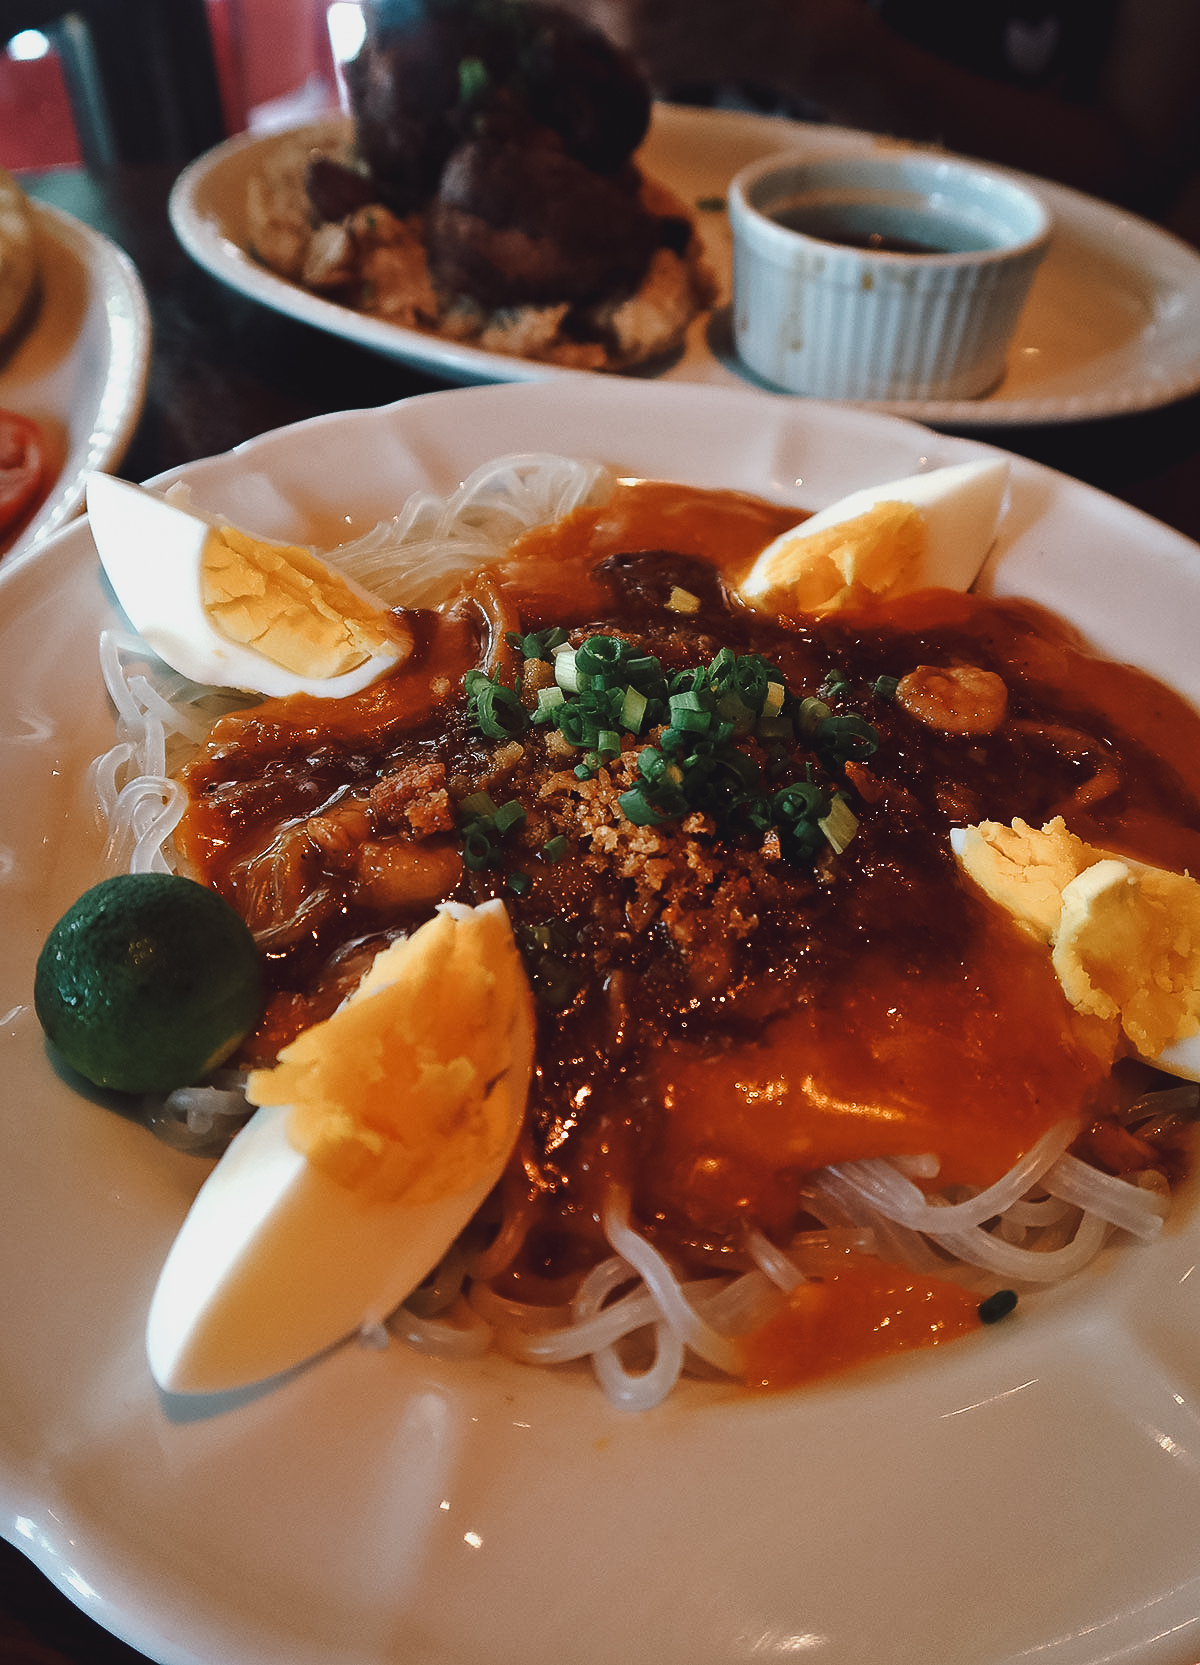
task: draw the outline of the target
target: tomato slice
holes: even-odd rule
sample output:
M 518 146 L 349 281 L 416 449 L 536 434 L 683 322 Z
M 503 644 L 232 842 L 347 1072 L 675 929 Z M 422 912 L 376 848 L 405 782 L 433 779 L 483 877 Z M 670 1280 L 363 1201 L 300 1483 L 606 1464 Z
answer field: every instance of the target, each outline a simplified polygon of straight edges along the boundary
M 17 413 L 0 409 L 0 534 L 19 520 L 35 499 L 42 484 L 43 466 L 43 446 L 40 430 L 34 421 Z

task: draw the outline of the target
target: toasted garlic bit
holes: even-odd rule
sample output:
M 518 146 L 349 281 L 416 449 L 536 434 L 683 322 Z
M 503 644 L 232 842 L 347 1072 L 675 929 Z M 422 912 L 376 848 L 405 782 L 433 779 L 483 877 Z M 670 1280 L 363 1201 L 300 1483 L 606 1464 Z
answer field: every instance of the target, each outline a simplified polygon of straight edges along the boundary
M 932 728 L 954 734 L 984 734 L 993 732 L 1004 721 L 1007 705 L 1007 688 L 1000 675 L 972 666 L 938 667 L 920 666 L 900 679 L 895 692 L 895 702 L 917 720 Z

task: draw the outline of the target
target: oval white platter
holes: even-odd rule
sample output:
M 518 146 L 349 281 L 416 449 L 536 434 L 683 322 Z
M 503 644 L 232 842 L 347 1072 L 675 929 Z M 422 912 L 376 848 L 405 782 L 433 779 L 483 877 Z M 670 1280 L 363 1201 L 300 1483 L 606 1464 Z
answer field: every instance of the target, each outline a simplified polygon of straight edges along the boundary
M 886 402 L 866 407 L 915 418 L 934 426 L 980 428 L 1071 422 L 1154 408 L 1200 388 L 1200 339 L 1193 323 L 1200 305 L 1200 254 L 1149 222 L 1063 186 L 1016 174 L 1042 196 L 1055 220 L 1055 235 L 1020 319 L 1004 380 L 983 399 Z M 193 258 L 228 285 L 273 309 L 453 383 L 558 379 L 586 374 L 469 347 L 373 318 L 294 285 L 260 266 L 250 254 L 245 210 L 246 180 L 288 135 L 250 135 L 233 138 L 188 166 L 173 189 L 170 210 L 177 235 Z M 857 153 L 898 143 L 855 130 L 818 126 L 747 113 L 658 105 L 639 161 L 693 207 L 721 290 L 716 309 L 696 320 L 677 359 L 639 373 L 642 378 L 748 389 L 768 398 L 791 397 L 760 384 L 734 354 L 729 318 L 732 249 L 723 196 L 733 175 L 749 162 L 773 153 Z

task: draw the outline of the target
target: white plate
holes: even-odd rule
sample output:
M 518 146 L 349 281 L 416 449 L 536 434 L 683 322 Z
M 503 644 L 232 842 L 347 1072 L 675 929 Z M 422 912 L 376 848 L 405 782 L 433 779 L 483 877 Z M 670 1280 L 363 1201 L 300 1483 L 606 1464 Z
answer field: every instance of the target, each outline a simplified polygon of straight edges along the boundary
M 868 407 L 946 427 L 990 427 L 1075 421 L 1158 407 L 1200 388 L 1200 255 L 1150 223 L 1065 187 L 1016 174 L 1040 192 L 1055 217 L 1056 233 L 1018 326 L 1006 380 L 988 396 L 977 400 L 889 402 Z M 267 306 L 454 383 L 541 380 L 582 374 L 451 343 L 354 312 L 273 275 L 247 255 L 246 182 L 281 137 L 248 135 L 221 144 L 184 170 L 172 193 L 170 212 L 178 237 L 195 260 L 223 281 Z M 744 164 L 779 151 L 857 151 L 896 144 L 856 131 L 795 123 L 772 117 L 659 105 L 641 157 L 645 167 L 692 205 L 722 199 L 730 179 Z M 679 360 L 654 373 L 654 379 L 750 388 L 772 397 L 790 397 L 768 389 L 739 364 L 733 351 L 727 306 L 733 257 L 724 207 L 700 209 L 700 226 L 722 289 L 717 311 L 695 321 Z
M 787 1656 L 841 1665 L 1000 1665 L 1036 1654 L 1047 1665 L 1185 1665 L 1200 1648 L 1200 1352 L 1200 1224 L 1186 1199 L 1155 1248 L 1126 1251 L 1069 1286 L 1027 1303 L 1014 1321 L 944 1349 L 803 1392 L 764 1397 L 691 1382 L 654 1413 L 629 1416 L 610 1409 L 588 1373 L 532 1371 L 497 1358 L 451 1367 L 349 1344 L 269 1393 L 190 1417 L 155 1394 L 143 1355 L 143 1325 L 157 1271 L 205 1167 L 56 1080 L 29 1004 L 34 960 L 48 927 L 95 874 L 99 840 L 79 783 L 87 760 L 112 740 L 96 659 L 96 630 L 114 616 L 84 523 L 0 576 L 0 879 L 7 940 L 0 968 L 0 1529 L 94 1618 L 168 1665 L 721 1665 Z M 623 471 L 743 488 L 814 508 L 861 484 L 981 453 L 985 448 L 874 414 L 803 402 L 591 378 L 436 394 L 375 411 L 326 416 L 184 469 L 200 504 L 266 535 L 327 540 L 367 528 L 421 486 L 445 493 L 481 461 L 519 448 L 601 456 Z M 1015 459 L 1012 506 L 984 583 L 1059 605 L 1107 649 L 1156 668 L 1200 699 L 1193 624 L 1200 602 L 1200 549 L 1091 488 Z
M 10 563 L 15 556 L 38 546 L 83 508 L 85 481 L 92 470 L 115 470 L 124 455 L 141 412 L 149 366 L 151 333 L 146 297 L 132 261 L 107 238 L 60 209 L 35 201 L 32 205 L 37 232 L 41 295 L 34 317 L 8 350 L 0 349 L 0 406 L 21 412 L 41 424 L 61 460 L 55 483 L 4 559 Z

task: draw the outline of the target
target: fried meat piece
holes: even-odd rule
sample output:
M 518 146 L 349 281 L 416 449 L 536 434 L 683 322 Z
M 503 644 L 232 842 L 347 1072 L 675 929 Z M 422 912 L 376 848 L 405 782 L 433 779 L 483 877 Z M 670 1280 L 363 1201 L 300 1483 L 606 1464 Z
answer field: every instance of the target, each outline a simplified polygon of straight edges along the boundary
M 545 132 L 530 140 L 485 137 L 462 145 L 450 158 L 426 222 L 430 271 L 447 292 L 468 294 L 488 308 L 568 302 L 584 303 L 635 290 L 642 281 L 659 240 L 658 222 L 623 183 L 591 171 L 563 151 Z
M 363 48 L 345 71 L 358 151 L 378 184 L 378 198 L 402 215 L 431 199 L 446 161 L 459 144 L 472 137 L 501 101 L 517 105 L 533 123 L 556 133 L 568 155 L 599 173 L 616 173 L 641 142 L 650 124 L 650 94 L 632 59 L 576 17 L 528 0 L 485 5 L 476 0 L 413 0 L 377 10 Z

